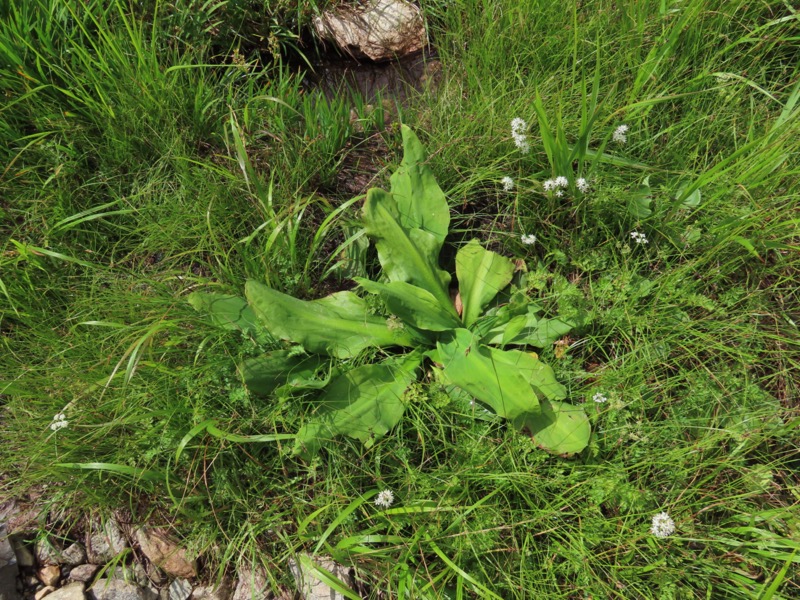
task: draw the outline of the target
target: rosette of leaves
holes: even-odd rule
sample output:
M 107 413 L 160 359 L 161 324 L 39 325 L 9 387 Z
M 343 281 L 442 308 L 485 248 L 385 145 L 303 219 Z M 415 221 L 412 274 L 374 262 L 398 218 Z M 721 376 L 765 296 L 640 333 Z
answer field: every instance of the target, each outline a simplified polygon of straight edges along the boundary
M 254 336 L 284 340 L 288 346 L 245 361 L 238 367 L 251 393 L 266 395 L 318 388 L 313 416 L 296 434 L 294 453 L 313 457 L 324 443 L 341 434 L 357 438 L 369 446 L 402 420 L 405 390 L 421 376 L 424 361 L 431 361 L 430 369 L 445 386 L 459 388 L 523 431 L 527 431 L 542 448 L 561 455 L 579 453 L 588 443 L 591 428 L 583 410 L 565 402 L 566 389 L 530 348 L 544 348 L 570 331 L 572 323 L 565 319 L 540 317 L 541 307 L 512 285 L 515 269 L 511 260 L 483 248 L 476 239 L 461 247 L 456 256 L 457 301 L 451 298 L 451 275 L 439 267 L 439 255 L 449 230 L 449 206 L 425 160 L 425 153 L 415 134 L 403 125 L 404 160 L 391 178 L 391 190 L 369 189 L 363 209 L 364 231 L 375 245 L 383 275 L 380 281 L 355 278 L 363 292 L 377 296 L 385 312 L 377 315 L 364 298 L 351 291 L 339 292 L 317 300 L 302 301 L 252 280 L 245 285 L 245 298 L 194 292 L 189 301 L 223 327 L 240 329 Z M 363 364 L 364 349 L 382 347 L 384 359 L 374 364 Z

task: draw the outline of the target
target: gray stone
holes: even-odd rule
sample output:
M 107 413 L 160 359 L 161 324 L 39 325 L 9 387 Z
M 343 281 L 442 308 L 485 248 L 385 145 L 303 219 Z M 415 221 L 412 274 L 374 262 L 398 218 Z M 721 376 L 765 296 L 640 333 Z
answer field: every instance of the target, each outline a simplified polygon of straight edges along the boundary
M 297 561 L 289 559 L 289 567 L 301 596 L 306 600 L 345 600 L 345 596 L 327 585 L 319 579 L 312 568 L 312 565 L 324 569 L 332 574 L 350 588 L 352 583 L 349 573 L 349 568 L 343 566 L 330 559 L 319 557 L 313 559 L 308 555 L 299 555 Z
M 73 566 L 83 564 L 86 560 L 86 553 L 82 545 L 78 543 L 74 543 L 64 549 L 59 542 L 52 540 L 41 540 L 35 544 L 35 553 L 37 561 L 39 565 L 68 565 Z
M 19 533 L 31 531 L 36 529 L 36 523 L 40 515 L 40 510 L 32 505 L 21 506 L 17 501 L 13 500 L 6 503 L 0 507 L 0 521 L 6 524 L 8 533 L 12 535 Z
M 33 553 L 26 542 L 21 537 L 14 535 L 12 535 L 8 538 L 14 550 L 17 564 L 21 567 L 31 567 L 35 566 L 35 559 Z
M 55 587 L 48 585 L 38 590 L 34 595 L 34 600 L 40 600 L 55 591 Z
M 159 597 L 152 590 L 121 579 L 108 579 L 104 578 L 99 580 L 93 585 L 89 591 L 90 600 L 155 600 Z
M 100 567 L 96 565 L 88 564 L 84 564 L 73 567 L 69 575 L 69 579 L 75 582 L 81 582 L 86 583 L 90 581 L 98 571 Z
M 16 554 L 7 534 L 7 528 L 5 523 L 0 522 L 0 567 L 17 564 Z
M 36 561 L 39 565 L 54 565 L 59 564 L 58 557 L 62 549 L 53 545 L 49 540 L 40 540 L 35 543 L 34 548 L 34 553 Z
M 175 578 L 169 586 L 168 590 L 169 596 L 169 600 L 186 600 L 192 593 L 192 585 L 187 580 L 179 578 Z
M 253 568 L 244 567 L 239 570 L 237 584 L 231 600 L 264 600 L 271 599 L 273 596 L 269 588 L 266 572 L 261 566 Z
M 208 585 L 210 586 L 199 586 L 194 589 L 191 596 L 191 600 L 231 600 L 233 589 L 232 581 L 228 577 L 224 577 L 218 586 Z
M 111 561 L 127 548 L 128 544 L 117 522 L 112 518 L 108 518 L 100 524 L 94 523 L 87 534 L 87 539 L 86 550 L 89 563 L 102 565 Z
M 38 570 L 37 574 L 40 581 L 46 586 L 56 586 L 60 579 L 61 574 L 60 567 L 56 565 L 48 565 Z
M 422 16 L 418 7 L 405 0 L 371 0 L 361 7 L 341 7 L 331 11 L 327 11 L 313 19 L 314 29 L 320 38 L 334 43 L 343 51 L 358 57 L 365 57 L 375 61 L 392 60 L 422 50 L 427 43 L 427 37 Z
M 181 578 L 191 578 L 197 576 L 197 568 L 196 561 L 190 557 L 185 549 L 178 546 L 179 545 L 163 532 L 155 529 L 143 529 L 136 530 L 135 535 L 142 551 L 152 563 L 158 566 L 171 576 Z
M 54 591 L 47 596 L 48 600 L 85 600 L 84 589 L 84 583 L 70 583 Z
M 140 563 L 135 563 L 131 565 L 121 565 L 117 566 L 112 570 L 107 571 L 103 576 L 109 579 L 116 579 L 137 584 L 141 586 L 148 586 L 150 582 L 145 569 Z
M 155 584 L 159 586 L 163 586 L 169 579 L 167 575 L 159 567 L 148 561 L 146 568 L 146 572 L 147 576 L 151 583 Z
M 64 549 L 59 558 L 62 564 L 73 566 L 81 565 L 86 562 L 87 558 L 85 549 L 82 544 L 75 542 Z

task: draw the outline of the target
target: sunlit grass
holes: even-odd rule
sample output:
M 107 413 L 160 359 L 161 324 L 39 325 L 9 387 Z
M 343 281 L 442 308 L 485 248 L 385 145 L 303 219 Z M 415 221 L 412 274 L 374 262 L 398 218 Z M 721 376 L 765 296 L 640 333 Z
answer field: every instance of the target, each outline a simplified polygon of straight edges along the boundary
M 529 288 L 549 310 L 585 319 L 564 344 L 542 352 L 575 403 L 584 402 L 596 432 L 588 451 L 570 460 L 548 455 L 488 414 L 428 387 L 416 389 L 401 425 L 370 449 L 341 439 L 310 465 L 291 457 L 291 442 L 232 442 L 233 436 L 296 432 L 313 404 L 312 397 L 287 402 L 250 397 L 233 365 L 266 349 L 260 341 L 216 329 L 195 313 L 184 298 L 197 289 L 240 294 L 248 277 L 301 296 L 321 295 L 338 286 L 336 262 L 357 255 L 354 271 L 374 268 L 372 254 L 357 250 L 356 207 L 332 191 L 349 145 L 377 132 L 361 103 L 367 133 L 355 132 L 348 105 L 302 89 L 301 78 L 280 65 L 234 64 L 231 49 L 176 40 L 166 27 L 183 18 L 178 10 L 163 13 L 165 25 L 129 13 L 127 4 L 40 1 L 0 8 L 0 220 L 0 371 L 3 495 L 19 495 L 48 483 L 51 503 L 88 511 L 126 507 L 141 515 L 169 515 L 190 546 L 202 552 L 213 578 L 235 562 L 259 561 L 275 567 L 273 585 L 292 585 L 284 565 L 297 552 L 314 550 L 356 567 L 373 593 L 408 598 L 790 598 L 798 595 L 798 371 L 800 367 L 798 221 L 800 126 L 796 17 L 785 4 L 700 0 L 668 2 L 424 2 L 445 75 L 440 88 L 415 98 L 402 114 L 431 154 L 431 165 L 453 208 L 453 241 L 477 238 L 527 265 Z M 561 198 L 543 191 L 546 179 L 588 177 L 588 193 L 570 187 Z M 675 521 L 676 533 L 662 539 L 649 533 L 653 516 L 663 510 Z M 511 119 L 526 119 L 530 153 L 520 153 L 511 136 Z M 395 494 L 391 508 L 375 507 L 373 494 L 388 488 Z M 628 125 L 626 144 L 612 140 L 620 124 Z M 49 425 L 62 412 L 69 425 L 54 432 Z M 214 419 L 219 435 L 193 427 Z M 392 129 L 379 132 L 398 151 Z M 633 231 L 645 233 L 648 244 L 635 244 Z M 522 233 L 537 236 L 533 245 L 521 244 Z

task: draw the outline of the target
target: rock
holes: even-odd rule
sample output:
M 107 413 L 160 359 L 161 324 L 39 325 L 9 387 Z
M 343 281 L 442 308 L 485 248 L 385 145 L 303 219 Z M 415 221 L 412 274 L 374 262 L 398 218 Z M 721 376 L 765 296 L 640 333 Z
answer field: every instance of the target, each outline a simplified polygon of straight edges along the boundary
M 243 567 L 238 571 L 238 581 L 231 600 L 264 600 L 273 597 L 269 587 L 266 572 L 261 566 L 254 568 Z
M 104 578 L 99 580 L 93 585 L 89 591 L 90 600 L 155 600 L 159 597 L 152 590 L 121 579 L 108 579 Z
M 168 574 L 174 577 L 185 578 L 197 577 L 197 566 L 195 560 L 189 558 L 185 549 L 181 548 L 164 533 L 153 529 L 137 529 L 136 537 L 142 551 L 150 561 L 162 569 Z
M 85 550 L 82 544 L 76 542 L 65 548 L 59 557 L 60 563 L 71 566 L 76 566 L 85 563 L 87 558 Z
M 34 595 L 34 600 L 40 600 L 55 591 L 55 587 L 48 585 L 37 591 Z
M 87 539 L 86 550 L 89 563 L 101 565 L 109 562 L 115 558 L 129 546 L 122 533 L 118 524 L 113 518 L 108 518 L 101 524 L 94 523 L 87 534 Z
M 168 581 L 168 577 L 161 568 L 148 561 L 146 568 L 146 573 L 148 578 L 150 582 L 160 586 L 164 584 Z
M 170 585 L 168 589 L 169 600 L 186 600 L 192 593 L 192 586 L 186 579 L 176 578 Z
M 192 591 L 191 600 L 230 600 L 233 593 L 233 587 L 232 582 L 228 577 L 224 577 L 218 586 L 208 585 L 210 586 L 199 586 Z
M 349 573 L 349 569 L 329 559 L 318 557 L 313 559 L 308 555 L 300 555 L 297 561 L 289 559 L 289 567 L 301 596 L 307 600 L 345 600 L 345 596 L 333 589 L 317 578 L 311 567 L 312 563 L 317 566 L 328 571 L 348 586 L 353 586 Z
M 88 583 L 92 579 L 99 569 L 99 566 L 90 564 L 83 564 L 73 567 L 70 572 L 69 577 L 70 581 Z
M 18 502 L 13 500 L 4 504 L 0 508 L 0 521 L 6 524 L 8 534 L 15 534 L 35 530 L 40 514 L 40 509 L 32 505 L 21 506 Z
M 7 528 L 5 523 L 0 522 L 0 567 L 3 567 L 17 564 L 17 556 L 6 532 Z
M 342 8 L 325 12 L 313 20 L 314 29 L 320 38 L 334 43 L 343 51 L 357 57 L 365 57 L 377 62 L 395 59 L 422 50 L 428 41 L 422 16 L 418 7 L 405 0 L 370 0 L 365 7 L 355 8 Z
M 140 563 L 136 563 L 129 565 L 121 565 L 116 567 L 112 570 L 106 572 L 103 577 L 110 579 L 117 579 L 134 583 L 141 586 L 147 586 L 151 583 L 145 569 Z
M 84 589 L 84 583 L 71 583 L 58 589 L 51 593 L 47 596 L 48 600 L 85 600 Z
M 49 540 L 40 540 L 34 544 L 34 553 L 36 561 L 39 565 L 54 565 L 59 564 L 58 556 L 62 552 L 62 548 L 61 548 Z
M 21 567 L 31 567 L 35 566 L 35 558 L 29 546 L 21 537 L 14 535 L 10 535 L 8 538 L 13 548 L 16 558 L 17 564 Z
M 61 574 L 60 567 L 56 565 L 48 565 L 38 570 L 38 579 L 46 586 L 55 586 L 58 584 Z

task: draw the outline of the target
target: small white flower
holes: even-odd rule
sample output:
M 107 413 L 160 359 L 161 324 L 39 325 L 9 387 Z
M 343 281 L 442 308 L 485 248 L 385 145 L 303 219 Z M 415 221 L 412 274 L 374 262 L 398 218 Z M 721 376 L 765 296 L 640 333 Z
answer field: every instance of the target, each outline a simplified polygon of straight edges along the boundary
M 387 489 L 380 492 L 377 496 L 374 502 L 377 507 L 384 508 L 389 508 L 393 504 L 394 500 L 394 496 L 392 491 Z
M 511 129 L 512 137 L 516 146 L 517 146 L 524 155 L 530 151 L 530 145 L 527 139 L 526 133 L 528 125 L 522 118 L 514 118 L 511 122 Z
M 512 135 L 517 136 L 515 135 L 524 134 L 528 127 L 526 121 L 520 118 L 514 118 L 511 122 Z
M 555 196 L 560 198 L 564 196 L 564 191 L 560 189 L 555 192 Z
M 514 180 L 510 177 L 507 176 L 502 178 L 501 183 L 503 184 L 503 188 L 505 191 L 509 191 L 513 190 L 514 184 Z
M 587 193 L 590 187 L 588 181 L 584 178 L 578 178 L 576 181 L 576 186 L 581 193 Z
M 557 187 L 555 179 L 548 179 L 543 183 L 543 187 L 545 191 L 551 191 Z
M 63 413 L 57 413 L 53 418 L 53 420 L 49 426 L 52 431 L 57 431 L 68 426 L 69 423 L 66 419 L 66 415 Z
M 605 403 L 608 399 L 602 392 L 598 392 L 593 395 L 592 400 L 596 403 Z
M 522 235 L 520 239 L 521 239 L 521 242 L 525 245 L 530 245 L 535 244 L 537 240 L 536 236 L 531 234 L 526 234 L 528 235 Z
M 522 135 L 514 137 L 515 144 L 521 152 L 523 154 L 527 154 L 530 150 L 530 145 L 525 136 Z
M 624 124 L 617 127 L 613 134 L 612 140 L 616 142 L 624 145 L 627 141 L 627 134 L 629 127 Z
M 675 532 L 675 523 L 668 513 L 664 512 L 660 512 L 653 517 L 650 532 L 655 536 L 661 538 L 666 538 Z
M 636 244 L 648 244 L 649 242 L 646 237 L 645 233 L 635 231 L 630 234 L 632 239 L 634 240 Z
M 563 176 L 559 176 L 554 179 L 556 187 L 568 188 L 569 184 L 568 179 Z

